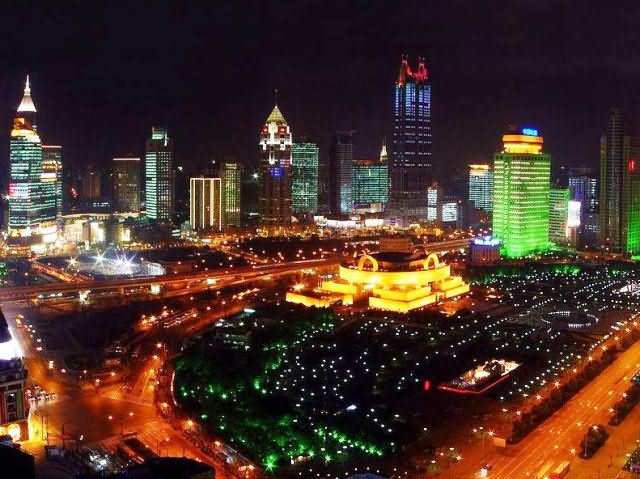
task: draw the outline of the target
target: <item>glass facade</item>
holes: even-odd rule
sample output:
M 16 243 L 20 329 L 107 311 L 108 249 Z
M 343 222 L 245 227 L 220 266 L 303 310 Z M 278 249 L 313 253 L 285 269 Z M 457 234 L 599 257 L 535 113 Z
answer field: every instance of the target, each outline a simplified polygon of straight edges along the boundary
M 568 233 L 568 216 L 569 210 L 570 192 L 568 188 L 554 188 L 550 188 L 549 197 L 549 240 L 554 243 L 559 244 L 566 244 L 569 238 Z
M 113 186 L 114 190 L 113 195 L 115 209 L 120 212 L 140 213 L 140 173 L 141 165 L 140 158 L 134 157 L 127 158 L 113 158 Z
M 223 226 L 223 203 L 222 180 L 219 178 L 190 178 L 190 222 L 192 227 L 196 230 L 200 231 L 204 230 L 221 231 Z
M 172 140 L 168 136 L 167 128 L 152 127 L 152 137 L 146 141 L 145 176 L 146 181 L 145 194 L 146 215 L 150 218 L 162 222 L 171 222 L 174 212 L 174 204 L 175 192 L 173 146 Z
M 352 182 L 353 150 L 353 131 L 342 131 L 335 133 L 331 147 L 330 156 L 330 208 L 332 213 L 337 214 L 350 214 L 353 208 Z
M 550 179 L 550 155 L 542 152 L 543 137 L 515 134 L 505 134 L 503 138 L 504 148 L 502 152 L 496 154 L 494 160 L 493 221 L 493 236 L 502 241 L 502 255 L 511 258 L 522 257 L 534 252 L 546 251 L 549 246 L 549 201 Z
M 352 187 L 354 207 L 357 209 L 367 208 L 371 210 L 382 211 L 388 201 L 389 191 L 389 178 L 388 165 L 386 162 L 377 160 L 355 160 L 353 163 L 353 170 Z
M 469 166 L 469 174 L 468 197 L 469 201 L 473 203 L 476 209 L 481 209 L 488 212 L 492 211 L 493 177 L 493 172 L 489 164 L 473 164 Z
M 316 214 L 318 209 L 318 184 L 319 162 L 319 147 L 314 143 L 293 143 L 292 148 L 291 181 L 292 187 L 292 209 L 294 214 L 311 215 Z

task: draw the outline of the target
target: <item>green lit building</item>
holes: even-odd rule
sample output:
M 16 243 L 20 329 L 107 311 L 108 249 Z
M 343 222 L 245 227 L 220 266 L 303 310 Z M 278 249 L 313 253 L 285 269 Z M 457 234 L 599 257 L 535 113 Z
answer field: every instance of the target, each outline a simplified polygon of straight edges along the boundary
M 234 227 L 239 228 L 241 224 L 241 175 L 242 171 L 241 166 L 238 162 L 230 159 L 225 159 L 220 166 L 220 176 L 222 181 L 223 223 L 223 228 Z
M 494 156 L 493 227 L 493 236 L 502 241 L 501 253 L 505 256 L 511 258 L 523 257 L 531 253 L 546 251 L 549 246 L 549 207 L 550 173 L 550 156 L 542 151 L 543 139 L 535 129 L 523 128 L 521 132 L 508 133 L 503 136 L 503 150 Z
M 9 233 L 11 237 L 32 237 L 35 243 L 49 243 L 57 240 L 56 207 L 56 188 L 57 172 L 53 170 L 43 169 L 43 153 L 41 141 L 36 128 L 36 109 L 32 99 L 28 76 L 23 98 L 17 110 L 10 136 L 10 159 L 9 208 Z
M 306 143 L 293 143 L 291 153 L 292 157 L 291 164 L 291 186 L 292 210 L 294 214 L 303 215 L 315 215 L 318 209 L 318 184 L 319 162 L 319 149 L 317 144 L 305 142 Z
M 354 209 L 359 210 L 365 209 L 373 212 L 383 211 L 389 199 L 390 182 L 389 175 L 389 168 L 387 160 L 386 146 L 383 145 L 379 160 L 354 160 L 352 170 L 352 190 Z
M 567 244 L 569 239 L 568 232 L 568 215 L 570 196 L 570 192 L 569 188 L 552 187 L 549 192 L 549 240 L 553 243 L 560 245 Z
M 151 219 L 161 222 L 167 223 L 171 222 L 175 206 L 175 175 L 173 165 L 174 161 L 173 154 L 173 145 L 166 128 L 153 127 L 151 137 L 146 141 L 145 176 L 146 181 L 145 194 L 146 215 Z

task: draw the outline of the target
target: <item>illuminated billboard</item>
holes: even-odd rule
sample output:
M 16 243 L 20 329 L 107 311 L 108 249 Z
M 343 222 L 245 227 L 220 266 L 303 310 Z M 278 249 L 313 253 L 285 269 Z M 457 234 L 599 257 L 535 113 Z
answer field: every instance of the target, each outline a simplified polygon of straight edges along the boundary
M 581 201 L 571 200 L 568 203 L 568 209 L 567 228 L 575 228 L 580 226 L 581 208 Z

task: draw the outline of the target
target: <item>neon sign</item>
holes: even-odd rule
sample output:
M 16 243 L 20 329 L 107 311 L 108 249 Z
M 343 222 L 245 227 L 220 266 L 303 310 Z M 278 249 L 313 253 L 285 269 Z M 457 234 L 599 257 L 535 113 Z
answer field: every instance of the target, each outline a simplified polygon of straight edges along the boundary
M 522 130 L 522 134 L 528 136 L 538 136 L 538 130 L 533 128 L 523 128 Z

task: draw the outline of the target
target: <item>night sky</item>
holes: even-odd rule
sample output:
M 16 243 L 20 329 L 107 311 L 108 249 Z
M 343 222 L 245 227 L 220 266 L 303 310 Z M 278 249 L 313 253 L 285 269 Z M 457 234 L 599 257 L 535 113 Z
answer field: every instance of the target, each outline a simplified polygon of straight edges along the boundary
M 389 132 L 393 88 L 401 53 L 426 56 L 433 83 L 434 166 L 441 176 L 455 166 L 490 159 L 505 124 L 525 122 L 540 129 L 555 165 L 597 166 L 599 137 L 610 105 L 622 105 L 632 118 L 639 111 L 640 79 L 640 8 L 636 2 L 518 1 L 273 1 L 252 2 L 212 0 L 197 2 L 63 2 L 2 2 L 0 9 L 0 122 L 8 133 L 14 111 L 20 100 L 25 75 L 30 72 L 43 142 L 65 147 L 65 161 L 75 166 L 91 163 L 108 166 L 111 157 L 131 153 L 141 155 L 152 124 L 167 124 L 175 140 L 177 161 L 193 170 L 222 155 L 233 155 L 250 166 L 256 164 L 258 131 L 273 106 L 273 88 L 280 89 L 279 104 L 295 135 L 304 135 L 318 141 L 325 156 L 330 136 L 335 129 L 356 129 L 356 157 L 377 156 L 382 137 Z M 0 158 L 7 162 L 8 142 L 5 134 L 0 140 Z

